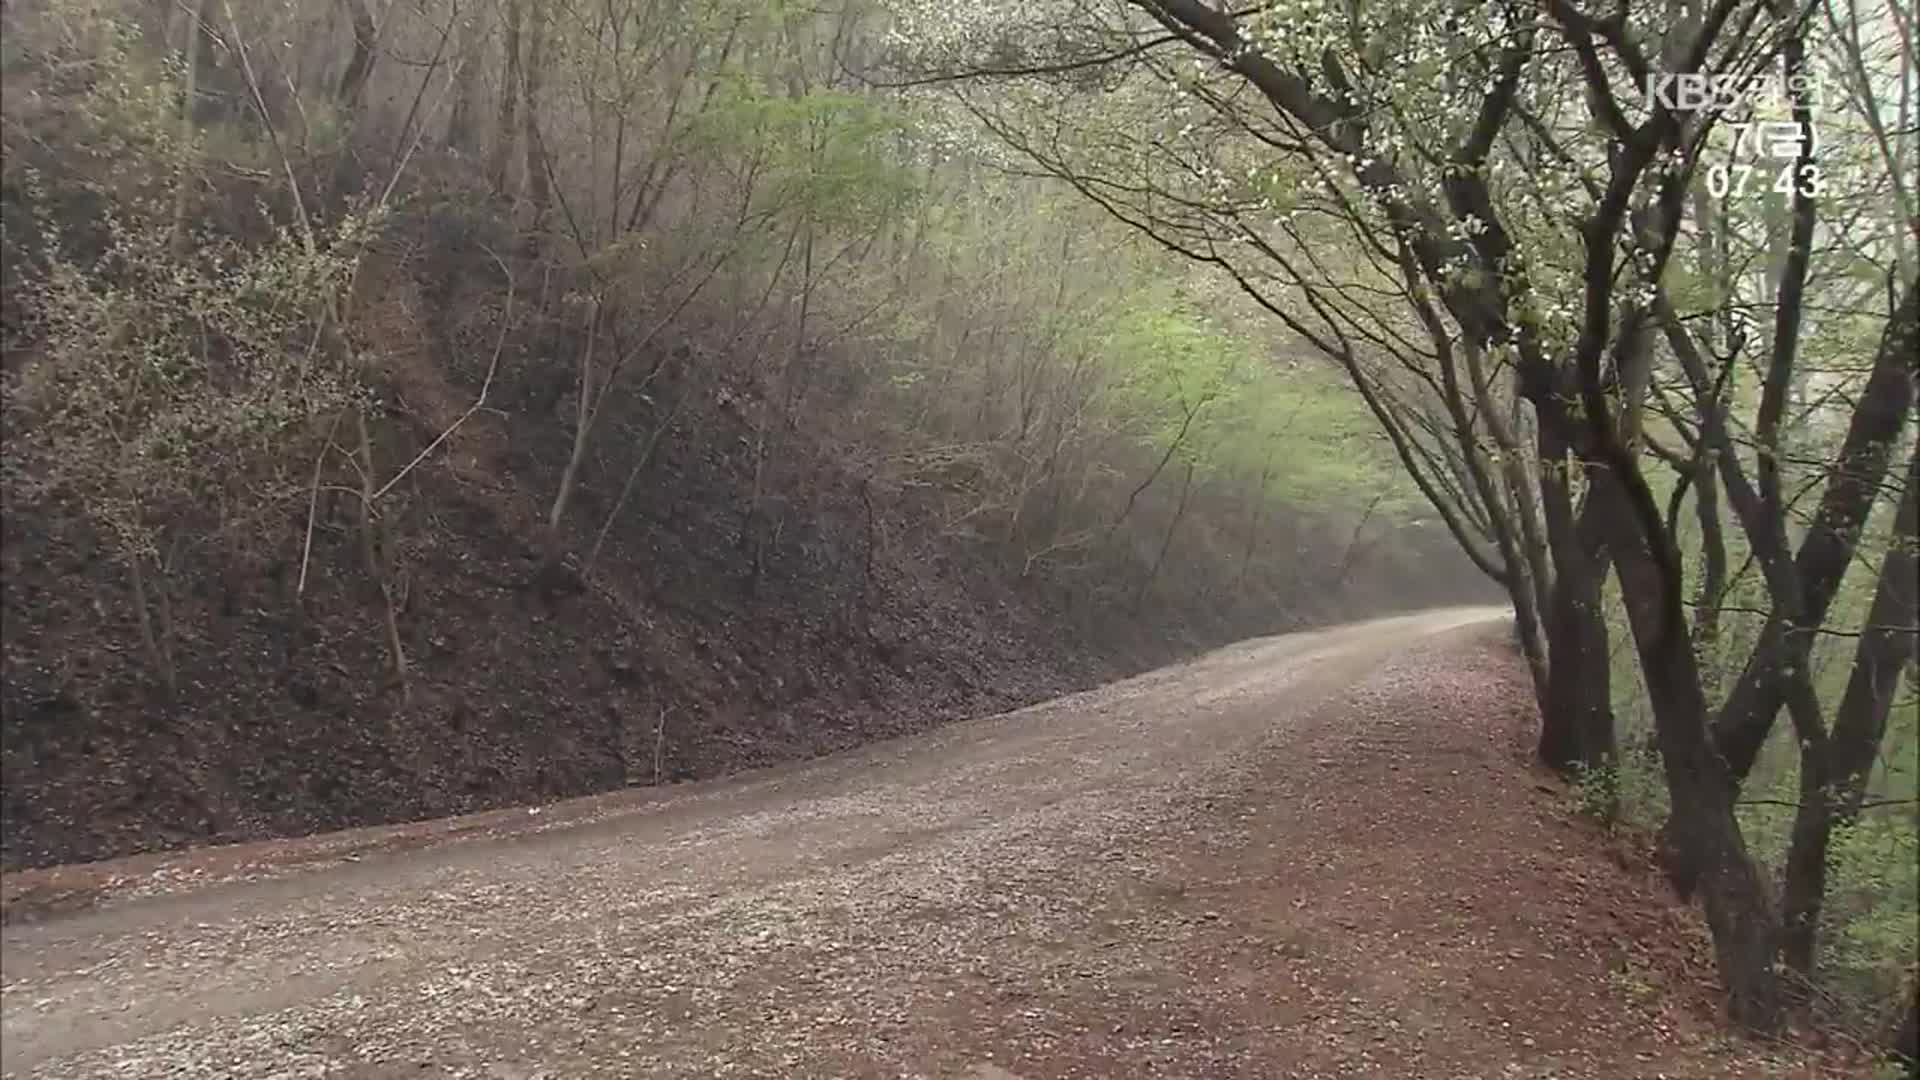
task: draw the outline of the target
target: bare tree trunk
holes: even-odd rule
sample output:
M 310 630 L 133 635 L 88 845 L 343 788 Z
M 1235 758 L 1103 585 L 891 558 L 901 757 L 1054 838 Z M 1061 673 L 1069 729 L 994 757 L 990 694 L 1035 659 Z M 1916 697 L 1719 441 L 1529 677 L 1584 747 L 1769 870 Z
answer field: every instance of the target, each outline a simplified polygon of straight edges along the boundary
M 779 531 L 776 524 L 768 521 L 771 513 L 767 505 L 767 469 L 770 450 L 768 408 L 763 403 L 755 445 L 755 469 L 749 507 L 747 539 L 751 554 L 748 591 L 757 589 L 763 573 L 767 544 Z M 796 371 L 804 354 L 815 285 L 814 244 L 815 235 L 812 224 L 803 225 L 801 291 L 794 342 L 780 373 L 778 389 L 780 404 L 776 434 L 790 424 L 795 398 Z
M 864 510 L 865 538 L 862 583 L 856 599 L 859 630 L 866 636 L 871 636 L 873 597 L 877 589 L 877 556 L 880 549 L 881 535 L 877 514 L 872 495 L 872 474 L 862 479 L 861 496 Z
M 613 354 L 604 360 L 604 374 L 596 375 L 595 350 L 600 347 L 600 338 L 612 332 L 602 327 L 616 317 L 606 314 L 605 297 L 596 295 L 590 308 L 586 346 L 581 356 L 573 443 L 548 515 L 541 568 L 543 578 L 557 569 L 564 549 L 562 528 L 594 428 L 604 404 L 629 360 L 647 350 L 709 283 L 727 257 L 723 255 L 708 266 L 705 274 L 623 352 L 608 345 Z M 641 386 L 659 374 L 667 361 L 663 358 L 656 362 Z
M 1603 588 L 1607 572 L 1605 552 L 1575 547 L 1567 561 L 1561 561 L 1547 624 L 1551 660 L 1547 706 L 1542 725 L 1538 754 L 1546 765 L 1561 771 L 1584 770 L 1605 781 L 1618 756 L 1610 694 L 1611 684 L 1609 634 L 1604 615 Z
M 521 31 L 523 19 L 523 0 L 506 0 L 503 20 L 504 66 L 495 139 L 488 172 L 496 195 L 510 195 L 510 172 L 512 153 L 519 130 L 518 105 L 521 86 Z
M 462 20 L 455 66 L 456 73 L 445 140 L 448 148 L 466 158 L 475 154 L 479 137 L 475 98 L 478 78 L 482 65 L 477 55 L 484 25 L 478 12 L 466 9 L 457 16 Z
M 1342 554 L 1341 560 L 1333 581 L 1333 589 L 1338 590 L 1344 587 L 1363 546 L 1361 540 L 1367 524 L 1371 521 L 1379 505 L 1384 500 L 1384 494 L 1379 494 L 1372 499 L 1356 524 Z
M 166 698 L 170 703 L 178 697 L 177 677 L 171 649 L 172 631 L 170 609 L 166 605 L 164 585 L 161 590 L 162 628 L 156 633 L 150 609 L 151 600 L 143 566 L 145 556 L 136 552 L 129 561 L 139 628 L 143 647 L 154 673 L 158 676 Z
M 1718 641 L 1720 609 L 1727 586 L 1728 566 L 1724 534 L 1719 503 L 1719 484 L 1714 464 L 1703 461 L 1693 483 L 1697 519 L 1701 531 L 1702 559 L 1700 586 L 1696 598 L 1694 639 L 1701 648 L 1708 648 Z
M 1538 706 L 1545 712 L 1551 697 L 1551 667 L 1544 613 L 1539 609 L 1538 594 L 1518 540 L 1505 525 L 1497 525 L 1493 530 L 1506 572 L 1502 583 L 1516 611 L 1516 631 L 1529 672 Z M 1495 506 L 1488 509 L 1498 515 L 1503 508 Z
M 335 156 L 328 188 L 323 203 L 328 213 L 335 212 L 349 192 L 358 183 L 358 162 L 354 143 L 363 108 L 365 87 L 372 74 L 376 53 L 376 24 L 364 0 L 338 0 L 339 7 L 347 14 L 354 40 L 353 50 L 334 95 L 341 117 L 342 142 Z
M 1499 402 L 1495 400 L 1482 363 L 1482 350 L 1468 341 L 1462 349 L 1480 416 L 1485 422 L 1499 452 L 1499 465 L 1507 492 L 1513 501 L 1513 518 L 1518 527 L 1518 537 L 1539 608 L 1548 608 L 1553 588 L 1552 564 L 1541 510 L 1525 460 L 1526 451 L 1505 419 Z
M 1545 551 L 1526 522 L 1529 509 L 1503 481 L 1496 485 L 1485 453 L 1474 438 L 1475 422 L 1467 410 L 1468 396 L 1460 386 L 1455 355 L 1457 347 L 1465 347 L 1468 358 L 1470 389 L 1491 422 L 1500 414 L 1483 390 L 1483 381 L 1472 377 L 1478 365 L 1479 346 L 1472 342 L 1458 343 L 1432 305 L 1421 300 L 1416 307 L 1438 354 L 1441 377 L 1441 402 L 1451 422 L 1461 464 L 1485 512 L 1504 571 L 1500 579 L 1515 607 L 1517 633 L 1540 708 L 1546 710 L 1550 685 L 1550 660 L 1541 602 L 1549 583 L 1543 580 Z
M 187 226 L 190 192 L 198 177 L 198 134 L 194 118 L 198 95 L 201 53 L 207 15 L 212 0 L 198 0 L 187 12 L 185 50 L 179 137 L 182 150 L 187 156 L 174 192 L 170 246 L 174 259 L 185 258 L 188 238 Z
M 1132 605 L 1135 612 L 1140 610 L 1168 554 L 1176 532 L 1184 517 L 1189 505 L 1195 466 L 1195 460 L 1189 457 L 1184 472 L 1180 496 L 1173 516 L 1164 534 L 1155 558 L 1137 592 Z
M 602 315 L 601 305 L 596 297 L 589 312 L 587 338 L 580 362 L 573 438 L 569 455 L 548 513 L 542 564 L 543 575 L 557 567 L 564 548 L 562 529 L 566 513 L 577 484 L 578 472 L 585 456 L 592 424 L 596 414 L 594 354 L 597 346 Z
M 528 27 L 527 58 L 524 73 L 524 99 L 522 111 L 525 143 L 524 149 L 527 190 L 532 209 L 529 238 L 537 238 L 543 226 L 552 195 L 551 182 L 548 172 L 548 159 L 539 128 L 541 99 L 544 84 L 547 41 L 547 9 L 545 4 L 535 3 L 532 7 Z
M 377 585 L 383 604 L 383 625 L 394 677 L 403 701 L 410 700 L 408 665 L 398 625 L 398 605 L 392 583 L 392 577 L 377 537 L 373 507 L 377 497 L 373 483 L 375 464 L 364 409 L 355 411 L 359 455 L 361 460 L 360 479 L 361 534 L 367 569 Z
M 656 787 L 663 782 L 663 769 L 666 740 L 666 723 L 670 710 L 668 706 L 663 706 L 657 719 L 655 738 L 652 757 L 653 775 L 653 783 Z
M 353 52 L 336 91 L 335 100 L 346 112 L 349 118 L 347 125 L 349 131 L 363 101 L 364 88 L 371 75 L 375 52 L 376 26 L 364 0 L 337 0 L 348 15 L 354 38 Z
M 1614 717 L 1612 710 L 1609 636 L 1604 614 L 1603 589 L 1609 567 L 1600 515 L 1620 510 L 1606 506 L 1603 489 L 1589 489 L 1576 518 L 1572 509 L 1568 454 L 1559 437 L 1540 425 L 1542 503 L 1555 570 L 1545 627 L 1551 661 L 1537 753 L 1543 763 L 1557 771 L 1601 770 L 1597 775 L 1604 779 L 1617 754 Z M 1609 815 L 1617 795 L 1607 792 Z
M 1274 449 L 1270 448 L 1263 466 L 1254 497 L 1250 500 L 1247 533 L 1239 565 L 1236 569 L 1231 588 L 1234 593 L 1240 592 L 1249 572 L 1256 542 L 1266 515 L 1266 497 L 1273 472 Z
M 1123 508 L 1107 529 L 1106 539 L 1110 540 L 1113 535 L 1131 514 L 1139 498 L 1156 480 L 1184 444 L 1194 422 L 1203 408 L 1208 404 L 1210 399 L 1203 399 L 1199 404 L 1189 407 L 1182 403 L 1184 413 L 1181 426 L 1147 477 L 1131 490 Z

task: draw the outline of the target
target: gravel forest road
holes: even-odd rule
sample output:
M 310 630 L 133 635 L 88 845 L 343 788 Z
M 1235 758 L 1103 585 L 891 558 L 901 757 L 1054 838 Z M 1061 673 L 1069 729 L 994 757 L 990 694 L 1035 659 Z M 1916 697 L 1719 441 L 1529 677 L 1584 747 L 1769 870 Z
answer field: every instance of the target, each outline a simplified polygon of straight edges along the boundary
M 1341 775 L 1367 747 L 1353 741 L 1355 700 L 1372 697 L 1387 745 L 1402 746 L 1471 703 L 1442 705 L 1424 720 L 1380 694 L 1474 695 L 1491 680 L 1449 656 L 1498 652 L 1505 611 L 1461 607 L 1252 641 L 1086 693 L 849 753 L 724 780 L 487 815 L 485 824 L 400 848 L 343 849 L 339 857 L 282 864 L 264 844 L 245 872 L 219 876 L 179 859 L 83 909 L 12 921 L 3 931 L 0 1070 L 10 1076 L 266 1077 L 887 1076 L 939 1077 L 1372 1075 L 1396 1052 L 1403 1062 L 1498 1062 L 1464 1072 L 1393 1071 L 1391 1075 L 1586 1075 L 1631 1075 L 1496 1019 L 1511 1049 L 1488 1048 L 1427 972 L 1471 971 L 1471 954 L 1415 956 L 1395 893 L 1415 870 L 1409 916 L 1433 924 L 1437 889 L 1505 888 L 1463 854 L 1465 882 L 1417 871 L 1407 854 L 1456 842 L 1418 836 L 1430 813 L 1369 818 L 1369 801 L 1321 794 L 1402 776 L 1398 763 Z M 1437 739 L 1439 774 L 1416 781 L 1435 799 L 1473 799 L 1481 729 L 1466 724 L 1454 750 Z M 1578 1041 L 1606 1037 L 1593 1005 L 1522 992 L 1552 1008 L 1583 1007 Z M 1485 952 L 1471 924 L 1429 948 Z M 1515 1072 L 1511 1062 L 1549 1054 L 1552 1072 Z

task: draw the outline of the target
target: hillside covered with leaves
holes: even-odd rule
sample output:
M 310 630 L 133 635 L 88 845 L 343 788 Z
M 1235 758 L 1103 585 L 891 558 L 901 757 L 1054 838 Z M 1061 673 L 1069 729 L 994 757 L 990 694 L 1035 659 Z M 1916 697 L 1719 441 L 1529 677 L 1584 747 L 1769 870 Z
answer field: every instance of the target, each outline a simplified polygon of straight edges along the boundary
M 1478 595 L 1480 584 L 1431 527 L 1338 373 L 1228 314 L 1219 288 L 955 131 L 951 111 L 863 85 L 839 62 L 849 39 L 877 40 L 855 10 L 835 20 L 769 3 L 235 5 L 58 1 L 8 6 L 4 39 L 5 497 L 4 551 L 5 863 L 14 867 L 426 816 L 723 773 L 1034 701 L 1234 639 L 1353 614 Z

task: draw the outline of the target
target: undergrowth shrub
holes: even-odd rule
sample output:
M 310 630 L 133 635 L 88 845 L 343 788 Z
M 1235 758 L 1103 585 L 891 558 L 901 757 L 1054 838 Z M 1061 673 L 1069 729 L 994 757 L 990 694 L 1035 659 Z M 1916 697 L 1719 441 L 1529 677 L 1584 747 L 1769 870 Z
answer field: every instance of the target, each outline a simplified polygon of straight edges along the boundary
M 148 625 L 148 577 L 169 572 L 181 544 L 285 534 L 282 512 L 307 489 L 312 442 L 328 420 L 361 396 L 358 366 L 333 321 L 379 215 L 352 212 L 319 227 L 268 207 L 277 178 L 214 185 L 200 165 L 205 133 L 181 121 L 182 63 L 140 45 L 141 29 L 94 0 L 61 0 L 8 50 L 8 161 L 0 179 L 7 267 L 6 341 L 14 357 L 3 378 L 7 448 L 0 483 L 15 508 L 56 504 L 74 511 L 130 571 L 148 651 L 171 683 L 169 647 Z M 237 214 L 207 214 L 209 195 L 252 203 Z M 11 109 L 12 97 L 24 91 L 41 107 Z M 251 133 L 231 124 L 222 139 L 247 139 Z M 241 233 L 210 222 L 253 222 Z
M 10 432 L 7 478 L 10 493 L 32 499 L 58 492 L 72 497 L 130 553 L 155 554 L 157 535 L 180 510 L 222 493 L 252 503 L 274 504 L 300 481 L 274 451 L 303 433 L 303 423 L 337 410 L 354 396 L 353 373 L 321 344 L 323 312 L 351 272 L 354 218 L 323 249 L 311 250 L 286 232 L 258 244 L 202 234 L 183 255 L 173 249 L 169 227 L 134 205 L 106 215 L 106 250 L 88 265 L 57 249 L 47 256 L 45 274 L 22 284 L 38 320 L 39 354 L 9 382 L 6 409 Z M 262 470 L 239 488 L 233 481 Z
M 1647 832 L 1657 828 L 1667 812 L 1667 792 L 1657 755 L 1634 747 L 1626 748 L 1612 764 L 1602 767 L 1583 767 L 1576 771 L 1573 787 L 1575 805 L 1580 812 L 1599 821 L 1609 829 L 1622 828 Z
M 1898 999 L 1920 949 L 1920 930 L 1913 913 L 1920 908 L 1920 834 L 1910 813 L 1900 816 L 1870 812 L 1856 821 L 1835 829 L 1830 852 L 1829 892 L 1820 931 L 1826 944 L 1822 957 L 1834 993 L 1841 994 L 1847 1012 L 1865 1016 L 1883 1009 L 1886 1002 Z
M 1799 987 L 1816 1013 L 1867 1042 L 1876 1039 L 1891 1003 L 1906 1003 L 1920 950 L 1920 824 L 1908 799 L 1913 795 L 1912 754 L 1914 697 L 1905 687 L 1894 705 L 1884 751 L 1869 787 L 1871 804 L 1856 821 L 1834 827 L 1828 853 L 1827 891 L 1821 914 L 1814 985 Z M 1615 586 L 1610 586 L 1609 627 L 1615 646 L 1613 687 L 1621 753 L 1615 767 L 1576 779 L 1573 798 L 1581 812 L 1644 836 L 1652 836 L 1666 822 L 1669 806 L 1658 753 L 1652 742 L 1652 718 L 1644 683 L 1620 646 L 1630 634 Z M 1785 718 L 1744 784 L 1736 810 L 1751 853 L 1777 880 L 1790 849 L 1798 796 L 1798 753 Z M 1702 647 L 1700 661 L 1724 694 L 1738 676 L 1740 659 L 1758 636 L 1761 622 L 1748 611 L 1764 604 L 1749 574 L 1736 578 L 1718 639 Z M 1850 671 L 1850 636 L 1826 644 L 1837 656 L 1816 667 L 1816 685 L 1822 702 L 1838 702 Z M 1879 558 L 1861 559 L 1837 603 L 1864 606 L 1871 587 L 1870 571 Z M 1608 815 L 1608 791 L 1618 792 L 1618 805 Z

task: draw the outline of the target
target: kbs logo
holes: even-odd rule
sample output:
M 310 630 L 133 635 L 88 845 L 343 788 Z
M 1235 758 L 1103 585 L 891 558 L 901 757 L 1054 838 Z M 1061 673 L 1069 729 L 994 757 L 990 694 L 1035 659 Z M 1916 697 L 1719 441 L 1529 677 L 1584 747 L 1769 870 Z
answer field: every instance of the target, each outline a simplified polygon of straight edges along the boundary
M 1674 112 L 1689 113 L 1708 111 L 1717 113 L 1741 110 L 1789 112 L 1797 101 L 1817 110 L 1821 107 L 1820 83 L 1810 75 L 1796 75 L 1790 78 L 1776 76 L 1759 78 L 1718 73 L 1658 73 L 1649 77 L 1646 96 L 1650 106 L 1660 106 Z

